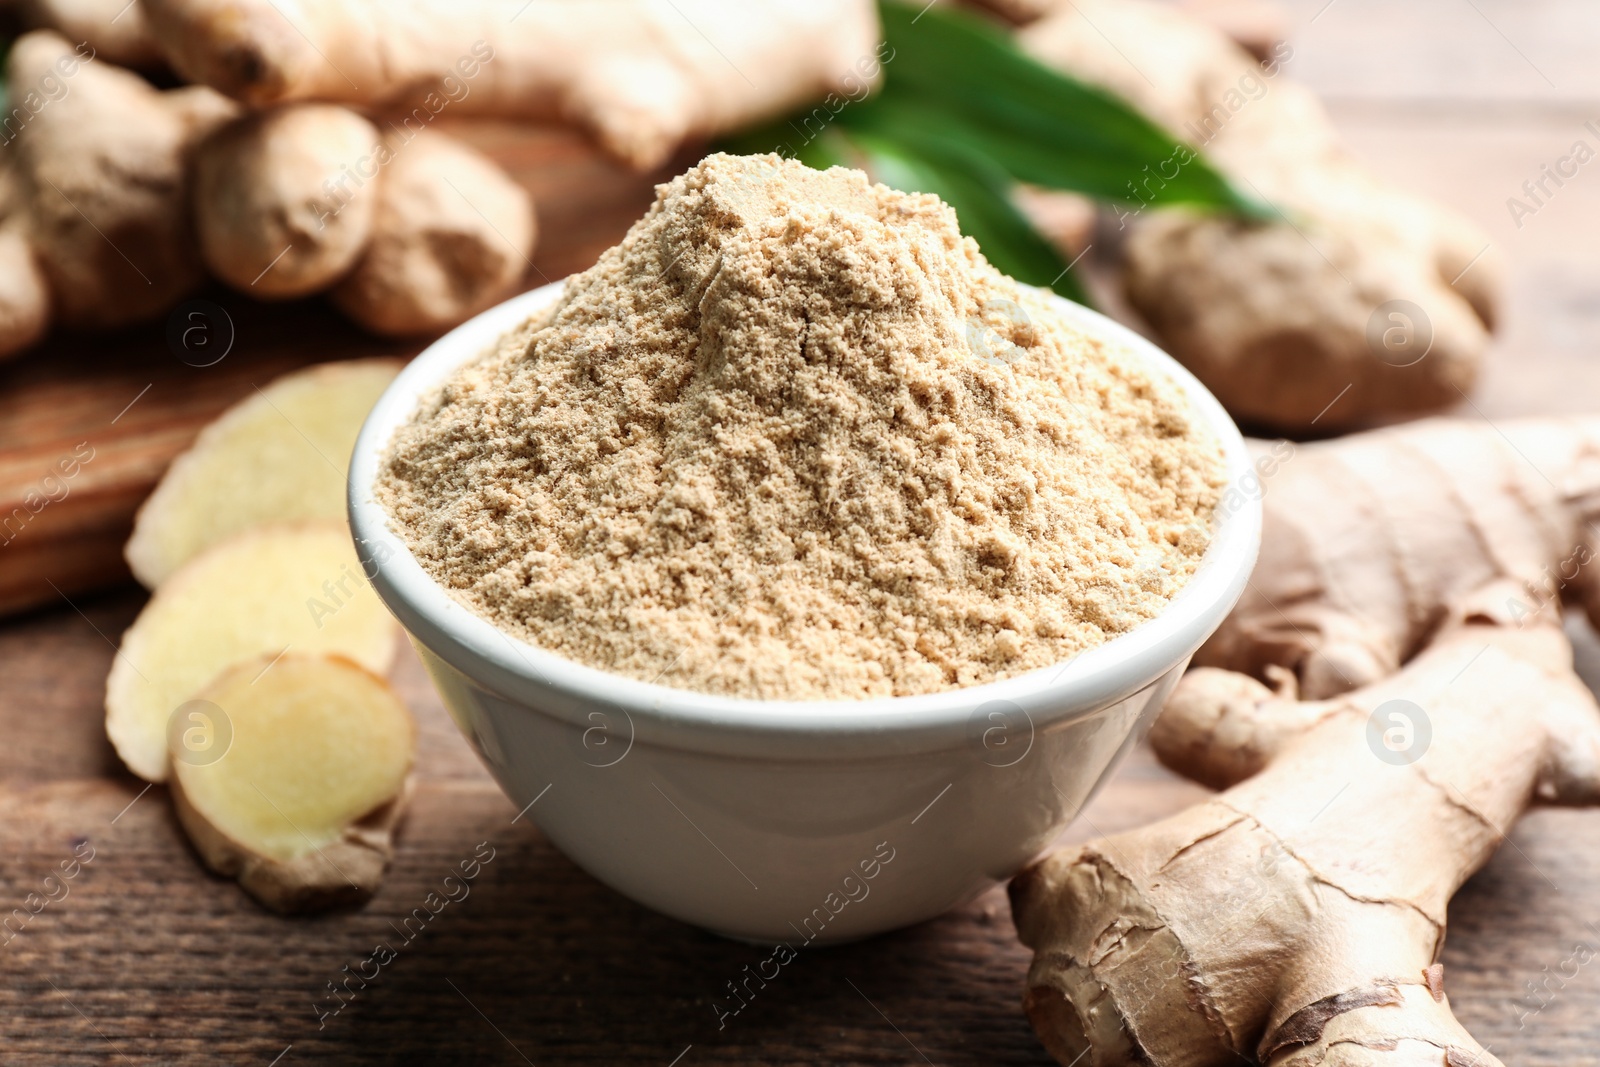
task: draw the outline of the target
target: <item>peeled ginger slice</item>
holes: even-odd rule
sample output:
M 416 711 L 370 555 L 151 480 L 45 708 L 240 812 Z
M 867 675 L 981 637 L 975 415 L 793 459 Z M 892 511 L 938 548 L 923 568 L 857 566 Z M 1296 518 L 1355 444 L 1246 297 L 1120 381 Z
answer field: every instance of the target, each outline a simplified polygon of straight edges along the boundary
M 223 542 L 188 563 L 157 591 L 125 635 L 107 681 L 106 731 L 120 757 L 132 772 L 154 783 L 167 780 L 167 725 L 176 710 L 225 669 L 246 659 L 283 653 L 338 653 L 379 674 L 387 671 L 395 650 L 396 624 L 362 574 L 347 527 L 341 520 L 261 527 Z
M 125 555 L 135 577 L 150 590 L 158 587 L 190 558 L 232 535 L 263 523 L 342 518 L 345 514 L 345 478 L 355 439 L 369 411 L 403 364 L 393 359 L 370 359 L 320 365 L 281 377 L 234 406 L 203 430 L 189 450 L 175 460 L 139 512 Z
M 179 818 L 207 865 L 220 874 L 237 878 L 243 888 L 267 907 L 290 914 L 365 901 L 377 890 L 392 852 L 392 832 L 404 810 L 415 746 L 415 726 L 404 705 L 381 678 L 341 656 L 293 654 L 244 662 L 224 672 L 185 706 L 168 730 L 172 792 Z

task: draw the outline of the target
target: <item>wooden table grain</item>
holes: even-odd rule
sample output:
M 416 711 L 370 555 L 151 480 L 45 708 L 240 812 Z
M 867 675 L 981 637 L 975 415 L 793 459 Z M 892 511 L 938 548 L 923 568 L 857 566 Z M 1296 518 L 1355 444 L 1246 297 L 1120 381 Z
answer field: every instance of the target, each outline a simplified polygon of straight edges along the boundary
M 5 1065 L 146 1064 L 680 1064 L 1048 1064 L 1018 1007 L 1026 961 L 999 890 L 924 926 L 842 948 L 806 951 L 722 1027 L 712 1003 L 763 951 L 711 937 L 633 905 L 575 869 L 499 793 L 454 729 L 409 653 L 396 680 L 421 723 L 420 789 L 388 880 L 372 904 L 358 912 L 291 921 L 265 913 L 229 882 L 205 874 L 176 824 L 165 792 L 126 775 L 103 737 L 100 696 L 116 641 L 144 600 L 126 588 L 49 606 L 0 626 L 0 918 L 0 1059 Z M 1544 163 L 1567 151 L 1600 109 L 1599 27 L 1584 0 L 1420 0 L 1402 7 L 1366 0 L 1296 0 L 1295 67 L 1327 94 L 1337 122 L 1373 168 L 1456 205 L 1484 224 L 1508 270 L 1510 303 L 1491 369 L 1462 415 L 1492 419 L 1539 412 L 1594 410 L 1600 395 L 1600 169 L 1585 171 L 1518 228 L 1504 203 Z M 1600 812 L 1535 812 L 1452 904 L 1445 984 L 1461 1019 L 1508 1064 L 1557 1066 L 1592 1061 L 1600 1040 L 1600 948 Z M 524 177 L 542 190 L 544 241 L 533 272 L 558 277 L 586 264 L 648 200 L 648 182 L 607 169 L 570 139 L 528 151 L 507 134 L 506 152 L 530 151 Z M 361 337 L 314 304 L 264 312 L 245 307 L 233 372 L 242 390 L 282 366 L 339 353 L 404 351 Z M 1202 794 L 1137 753 L 1068 835 L 1072 840 L 1118 831 L 1174 811 Z M 127 336 L 114 344 L 56 341 L 4 373 L 8 388 L 52 361 L 81 360 L 86 373 L 125 375 L 130 400 L 157 367 L 182 382 L 160 337 Z M 450 870 L 481 848 L 493 852 L 466 898 L 404 926 Z M 381 941 L 396 955 L 367 983 L 347 978 Z M 9 389 L 0 396 L 0 433 L 23 426 Z M 1591 684 L 1600 679 L 1600 651 L 1586 635 L 1581 651 Z M 93 854 L 63 883 L 60 865 Z M 24 921 L 31 893 L 49 902 Z

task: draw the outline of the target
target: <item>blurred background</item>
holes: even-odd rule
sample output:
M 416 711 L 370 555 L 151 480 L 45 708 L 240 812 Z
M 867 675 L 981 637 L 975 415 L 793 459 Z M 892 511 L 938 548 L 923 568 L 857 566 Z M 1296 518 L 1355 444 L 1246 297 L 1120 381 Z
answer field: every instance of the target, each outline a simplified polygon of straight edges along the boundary
M 348 295 L 255 300 L 252 260 L 231 285 L 209 264 L 160 307 L 94 332 L 71 304 L 94 281 L 45 270 L 49 320 L 27 326 L 23 273 L 0 276 L 0 320 L 15 340 L 0 367 L 0 562 L 0 900 L 21 899 L 70 843 L 89 838 L 99 854 L 72 897 L 0 949 L 0 1036 L 7 1063 L 618 1062 L 1046 1064 L 1017 1005 L 1026 962 L 1000 891 L 916 930 L 805 958 L 730 1027 L 719 1028 L 709 1002 L 763 954 L 688 929 L 625 901 L 575 869 L 515 815 L 456 732 L 414 660 L 403 662 L 395 680 L 422 727 L 419 795 L 391 879 L 366 911 L 289 925 L 208 883 L 165 806 L 148 802 L 104 740 L 101 699 L 116 640 L 146 601 L 121 556 L 137 508 L 170 462 L 213 417 L 286 371 L 321 361 L 410 355 L 480 306 L 586 268 L 648 207 L 655 186 L 718 145 L 756 149 L 817 104 L 794 99 L 770 114 L 689 132 L 643 170 L 620 160 L 580 123 L 441 114 L 431 129 L 461 142 L 528 195 L 534 226 L 478 235 L 499 259 L 471 300 L 395 327 Z M 1524 415 L 1593 412 L 1600 391 L 1600 11 L 1578 0 L 1277 0 L 1190 0 L 1177 17 L 1219 30 L 1316 95 L 1354 165 L 1376 182 L 1450 210 L 1475 235 L 1440 285 L 1493 291 L 1492 334 L 1404 410 L 1358 404 L 1337 385 L 1390 360 L 1366 348 L 1368 309 L 1342 325 L 1360 352 L 1334 351 L 1326 389 L 1302 336 L 1280 381 L 1316 419 L 1248 401 L 1230 407 L 1250 431 L 1308 439 L 1438 412 L 1498 423 Z M 1496 1056 L 1522 1065 L 1578 1063 L 1600 1042 L 1600 978 L 1569 963 L 1576 946 L 1600 939 L 1600 827 L 1575 813 L 1538 811 L 1455 901 L 1446 964 L 1456 1014 Z M 1106 181 L 1057 159 L 1021 176 L 1012 156 L 979 147 L 977 170 L 941 174 L 970 193 L 1008 267 L 1127 318 L 1185 359 L 1181 326 L 1156 328 L 1128 296 L 1127 202 L 1090 202 Z M 1357 271 L 1334 247 L 1351 231 L 1337 212 L 1318 222 L 1297 205 L 1293 147 L 1219 168 L 1219 184 L 1192 194 L 1200 209 L 1291 227 L 1334 272 Z M 498 850 L 469 903 L 451 910 L 348 1010 L 324 1020 L 313 1005 L 455 862 L 463 844 L 485 840 Z M 1131 827 L 1176 810 L 1201 794 L 1139 752 L 1072 832 L 1078 840 Z M 51 104 L 0 138 L 8 234 L 44 231 L 28 199 L 46 184 L 84 177 L 74 160 L 41 163 Z M 1184 67 L 1181 50 L 1101 79 L 1133 88 L 1095 98 L 1115 152 L 1143 152 L 1137 98 Z M 986 40 L 1008 41 L 1034 18 L 1088 18 L 1071 2 L 909 7 L 901 19 L 951 17 Z M 116 2 L 78 26 L 47 5 L 5 5 L 8 38 L 52 16 L 70 46 L 98 21 L 131 22 L 140 8 Z M 875 177 L 907 185 L 935 171 L 891 164 L 906 146 L 894 123 L 875 152 L 833 144 L 845 162 L 876 164 Z M 1231 274 L 1248 255 L 1223 246 L 1160 284 L 1183 291 L 1183 276 Z M 919 57 L 909 29 L 883 73 L 892 92 L 897 62 L 943 63 L 963 93 L 962 56 Z M 59 494 L 41 479 L 82 442 L 93 454 Z M 161 59 L 133 53 L 146 84 L 168 91 L 186 81 Z M 1580 671 L 1600 685 L 1600 647 L 1576 622 Z M 148 249 L 137 236 L 122 250 L 131 267 Z M 1090 24 L 1079 43 L 1115 37 Z M 9 114 L 20 101 L 13 58 Z M 1089 134 L 1068 122 L 1061 143 Z

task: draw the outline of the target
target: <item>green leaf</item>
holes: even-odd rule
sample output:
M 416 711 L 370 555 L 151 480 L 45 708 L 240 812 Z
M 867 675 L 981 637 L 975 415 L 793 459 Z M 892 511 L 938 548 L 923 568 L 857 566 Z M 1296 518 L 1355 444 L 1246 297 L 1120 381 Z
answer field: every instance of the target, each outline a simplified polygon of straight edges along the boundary
M 11 109 L 10 101 L 11 93 L 11 52 L 14 42 L 11 38 L 0 37 L 0 116 L 6 115 Z
M 1243 193 L 1191 148 L 1110 93 L 1057 72 L 1021 52 L 1007 34 L 979 18 L 947 7 L 914 7 L 896 0 L 879 0 L 886 45 L 882 55 L 883 83 L 876 95 L 858 103 L 830 97 L 826 102 L 722 142 L 726 150 L 749 153 L 774 151 L 822 169 L 836 164 L 863 167 L 879 180 L 902 190 L 935 193 L 956 209 L 964 233 L 975 238 L 991 263 L 1022 281 L 1050 287 L 1074 300 L 1087 302 L 1076 280 L 1052 245 L 1036 231 L 1011 199 L 1015 181 L 1082 193 L 1101 200 L 1142 206 L 1184 204 L 1263 218 L 1277 217 L 1274 209 Z
M 903 128 L 918 140 L 938 139 L 960 143 L 991 158 L 1017 180 L 1132 203 L 1187 203 L 1264 217 L 1271 209 L 1239 191 L 1196 152 L 1117 97 L 1055 71 L 1021 52 L 1006 34 L 975 16 L 943 7 L 921 9 L 893 0 L 880 0 L 886 43 L 882 91 L 868 102 L 845 107 L 836 121 L 860 129 Z

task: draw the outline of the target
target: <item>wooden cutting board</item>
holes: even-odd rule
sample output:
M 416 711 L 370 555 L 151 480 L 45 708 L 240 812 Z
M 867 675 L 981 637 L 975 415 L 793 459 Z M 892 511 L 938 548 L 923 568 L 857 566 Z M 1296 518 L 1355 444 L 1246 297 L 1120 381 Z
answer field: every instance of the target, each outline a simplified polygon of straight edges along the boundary
M 121 554 L 136 509 L 172 458 L 220 411 L 286 371 L 315 362 L 383 355 L 413 356 L 430 338 L 390 341 L 364 334 L 318 299 L 267 306 L 215 285 L 162 321 L 110 335 L 53 334 L 43 345 L 0 367 L 0 616 L 129 580 Z M 454 124 L 450 130 L 487 152 L 534 194 L 541 238 L 524 284 L 531 287 L 585 268 L 619 238 L 650 202 L 654 183 L 683 168 L 677 160 L 656 174 L 638 175 L 612 164 L 571 132 L 484 122 Z

